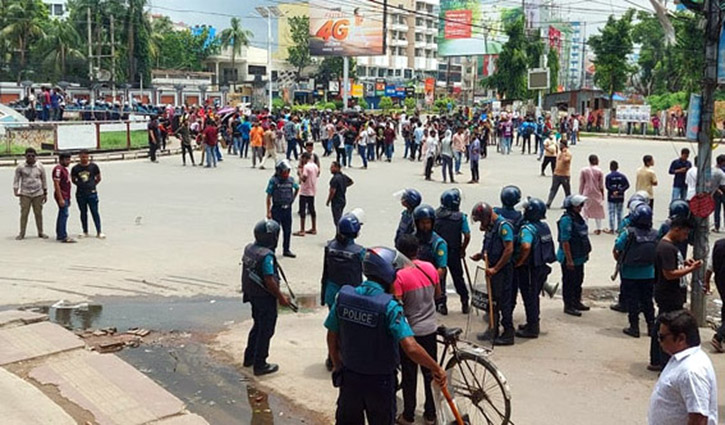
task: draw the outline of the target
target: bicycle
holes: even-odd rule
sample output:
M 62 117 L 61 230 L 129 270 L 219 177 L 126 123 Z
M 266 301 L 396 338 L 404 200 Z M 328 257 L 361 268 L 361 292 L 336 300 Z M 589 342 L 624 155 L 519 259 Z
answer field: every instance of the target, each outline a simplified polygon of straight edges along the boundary
M 439 365 L 444 368 L 448 376 L 448 388 L 465 423 L 469 425 L 510 425 L 511 403 L 511 396 L 508 384 L 504 376 L 488 358 L 492 350 L 467 341 L 462 341 L 459 337 L 464 331 L 460 328 L 448 328 L 441 325 L 437 330 L 437 341 L 443 348 L 439 361 Z M 467 347 L 459 347 L 459 342 L 464 342 Z

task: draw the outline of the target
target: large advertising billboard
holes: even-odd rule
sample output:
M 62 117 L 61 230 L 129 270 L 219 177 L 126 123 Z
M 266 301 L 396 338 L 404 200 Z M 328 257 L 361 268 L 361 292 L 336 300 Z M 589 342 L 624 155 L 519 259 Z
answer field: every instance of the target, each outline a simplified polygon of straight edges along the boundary
M 440 0 L 440 9 L 438 21 L 438 56 L 470 56 L 499 53 L 501 49 L 503 29 L 501 21 L 502 13 L 508 10 L 489 1 L 475 0 Z
M 325 0 L 309 0 L 309 6 L 310 36 L 309 40 L 310 54 L 314 56 L 370 56 L 383 55 L 385 51 L 384 22 L 384 7 L 377 2 L 373 2 L 368 0 L 352 2 L 348 4 L 336 3 Z

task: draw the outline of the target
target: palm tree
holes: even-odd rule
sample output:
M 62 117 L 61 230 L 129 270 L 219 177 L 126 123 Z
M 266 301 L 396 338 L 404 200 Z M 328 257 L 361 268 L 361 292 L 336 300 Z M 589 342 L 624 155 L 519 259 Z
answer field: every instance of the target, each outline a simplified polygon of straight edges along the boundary
M 233 17 L 230 22 L 230 27 L 222 31 L 220 39 L 222 48 L 227 48 L 231 47 L 232 53 L 232 68 L 236 71 L 235 61 L 237 54 L 241 54 L 242 46 L 249 46 L 249 39 L 254 35 L 251 31 L 241 28 L 241 23 L 239 18 Z M 233 90 L 236 91 L 236 82 L 237 78 L 234 78 L 233 85 Z
M 19 51 L 19 62 L 21 69 L 25 67 L 28 48 L 33 39 L 44 37 L 45 33 L 43 26 L 48 17 L 48 10 L 41 0 L 16 0 L 7 7 L 5 20 L 6 24 L 0 31 L 0 38 L 6 38 L 12 41 L 15 49 Z
M 85 57 L 79 49 L 81 45 L 81 38 L 70 21 L 66 19 L 62 20 L 58 19 L 51 22 L 47 37 L 44 41 L 45 55 L 44 64 L 51 67 L 55 73 L 59 74 L 61 78 L 65 78 L 67 61 L 72 58 L 81 59 Z
M 173 32 L 173 25 L 170 19 L 165 16 L 154 20 L 151 24 L 151 32 L 149 42 L 149 50 L 151 58 L 155 61 L 157 70 L 160 66 L 162 52 L 162 44 L 166 34 Z

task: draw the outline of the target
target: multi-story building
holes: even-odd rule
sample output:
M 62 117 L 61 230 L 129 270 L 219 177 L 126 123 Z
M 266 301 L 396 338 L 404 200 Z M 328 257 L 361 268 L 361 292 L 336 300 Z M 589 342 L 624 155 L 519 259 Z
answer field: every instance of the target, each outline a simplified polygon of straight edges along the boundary
M 572 29 L 571 46 L 567 64 L 567 72 L 566 85 L 568 90 L 578 89 L 583 87 L 584 83 L 582 80 L 586 58 L 586 23 L 578 22 L 571 22 Z
M 43 0 L 43 3 L 48 7 L 49 15 L 53 18 L 66 18 L 69 14 L 69 9 L 67 5 L 67 0 Z

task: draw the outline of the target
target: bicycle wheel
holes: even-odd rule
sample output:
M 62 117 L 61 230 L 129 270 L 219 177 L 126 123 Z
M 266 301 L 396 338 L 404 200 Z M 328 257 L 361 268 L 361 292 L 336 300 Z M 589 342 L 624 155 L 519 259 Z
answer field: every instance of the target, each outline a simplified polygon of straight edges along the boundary
M 458 356 L 450 359 L 445 368 L 448 376 L 448 387 L 458 407 L 460 413 L 469 425 L 509 425 L 511 410 L 511 397 L 508 385 L 505 378 L 491 361 L 484 356 L 464 351 L 459 351 Z

